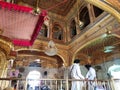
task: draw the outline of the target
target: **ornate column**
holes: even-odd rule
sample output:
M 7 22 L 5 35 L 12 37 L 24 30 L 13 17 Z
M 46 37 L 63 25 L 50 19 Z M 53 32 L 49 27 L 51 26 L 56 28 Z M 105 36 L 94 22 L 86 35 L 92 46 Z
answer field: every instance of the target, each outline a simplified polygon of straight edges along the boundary
M 0 62 L 1 60 L 0 65 L 0 77 L 5 76 L 3 75 L 5 70 L 6 70 L 7 66 L 7 61 L 10 57 L 10 53 L 13 48 L 13 46 L 12 41 L 8 38 L 1 35 L 0 36 Z

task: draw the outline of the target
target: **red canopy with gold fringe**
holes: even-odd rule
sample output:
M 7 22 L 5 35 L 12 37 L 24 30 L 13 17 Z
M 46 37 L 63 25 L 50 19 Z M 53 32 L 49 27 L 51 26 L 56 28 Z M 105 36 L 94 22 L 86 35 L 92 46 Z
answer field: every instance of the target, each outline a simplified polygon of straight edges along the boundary
M 14 45 L 25 46 L 31 46 L 34 42 L 34 41 L 39 33 L 39 32 L 44 21 L 44 17 L 48 14 L 47 13 L 45 10 L 41 10 L 41 13 L 38 15 L 34 15 L 33 13 L 33 9 L 29 7 L 21 6 L 14 4 L 9 3 L 1 1 L 0 2 L 0 30 L 2 30 L 2 31 L 1 35 L 5 36 L 11 39 L 14 44 Z

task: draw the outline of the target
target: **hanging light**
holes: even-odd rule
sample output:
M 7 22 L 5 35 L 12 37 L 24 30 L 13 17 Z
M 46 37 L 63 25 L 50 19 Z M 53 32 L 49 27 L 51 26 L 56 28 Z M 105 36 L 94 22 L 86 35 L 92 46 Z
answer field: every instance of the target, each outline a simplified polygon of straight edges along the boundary
M 39 15 L 41 11 L 39 7 L 39 0 L 37 0 L 35 10 L 34 8 L 33 14 L 38 15 Z
M 51 40 L 50 40 L 47 47 L 45 49 L 45 54 L 47 54 L 49 56 L 53 56 L 57 54 L 57 49 L 54 42 Z
M 113 49 L 116 47 L 112 45 L 105 45 L 106 40 L 109 38 L 111 38 L 112 34 L 111 30 L 107 28 L 106 27 L 105 37 L 103 38 L 104 40 L 103 41 L 104 53 L 109 53 L 115 51 Z
M 84 22 L 80 20 L 78 20 L 79 22 L 78 23 L 80 28 L 82 28 L 84 26 Z

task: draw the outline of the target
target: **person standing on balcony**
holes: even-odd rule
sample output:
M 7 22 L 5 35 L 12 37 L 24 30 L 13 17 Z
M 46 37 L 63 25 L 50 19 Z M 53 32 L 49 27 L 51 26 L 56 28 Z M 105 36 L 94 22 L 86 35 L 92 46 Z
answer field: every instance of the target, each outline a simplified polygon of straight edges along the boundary
M 120 59 L 116 59 L 118 60 L 114 60 L 114 64 L 108 68 L 108 73 L 106 73 L 110 76 L 111 80 L 111 84 L 113 89 L 116 90 L 120 90 Z
M 79 59 L 75 59 L 73 64 L 71 65 L 70 69 L 71 73 L 69 74 L 71 74 L 71 78 L 74 79 L 83 80 L 84 78 L 84 77 L 81 73 L 80 67 L 79 63 L 80 65 L 80 60 Z M 73 79 L 72 83 L 71 90 L 82 90 L 82 86 L 83 82 L 81 81 L 74 81 Z
M 86 64 L 85 66 L 88 71 L 86 75 L 86 80 L 89 82 L 87 83 L 88 85 L 88 90 L 94 90 L 94 85 L 93 80 L 97 79 L 96 78 L 96 72 L 94 68 L 89 64 Z M 88 81 L 88 80 L 89 80 L 90 81 Z

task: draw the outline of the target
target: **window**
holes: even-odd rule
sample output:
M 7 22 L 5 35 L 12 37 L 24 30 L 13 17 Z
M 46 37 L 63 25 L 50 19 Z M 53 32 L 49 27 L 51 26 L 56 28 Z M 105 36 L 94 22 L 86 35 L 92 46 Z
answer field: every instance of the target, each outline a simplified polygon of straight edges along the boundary
M 41 28 L 40 33 L 39 31 L 40 36 L 45 37 L 47 37 L 48 29 L 48 28 L 44 23 L 43 26 Z
M 55 24 L 52 29 L 53 31 L 53 38 L 59 40 L 63 40 L 63 31 L 59 24 Z
M 71 24 L 70 25 L 70 29 L 71 35 L 70 33 L 72 39 L 77 33 L 76 28 L 76 24 L 75 20 L 72 20 Z
M 103 10 L 95 6 L 93 6 L 95 17 L 98 17 L 102 12 L 103 14 Z
M 81 30 L 85 28 L 89 23 L 90 25 L 90 20 L 89 13 L 87 7 L 85 7 L 80 11 L 79 16 L 79 20 L 82 25 L 80 27 Z

